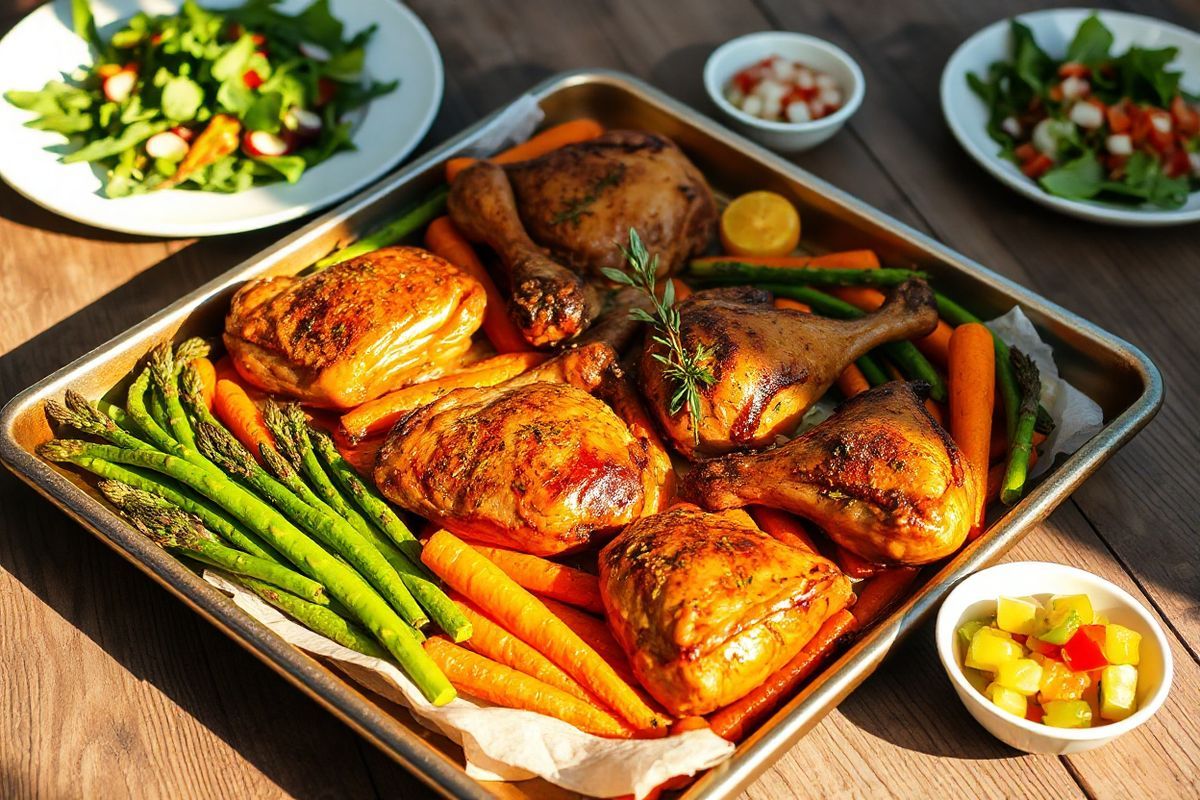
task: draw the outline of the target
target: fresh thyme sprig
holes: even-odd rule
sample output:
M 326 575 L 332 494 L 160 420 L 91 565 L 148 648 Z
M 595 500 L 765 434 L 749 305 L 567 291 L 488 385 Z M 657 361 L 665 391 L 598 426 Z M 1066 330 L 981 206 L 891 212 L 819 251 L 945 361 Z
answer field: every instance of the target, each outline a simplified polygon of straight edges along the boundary
M 680 331 L 680 314 L 675 302 L 674 284 L 668 280 L 664 285 L 661 300 L 656 292 L 657 255 L 650 256 L 636 230 L 630 228 L 628 246 L 617 244 L 629 265 L 628 271 L 608 267 L 602 271 L 607 278 L 617 283 L 633 287 L 642 291 L 651 305 L 653 314 L 637 307 L 629 311 L 631 318 L 651 325 L 657 330 L 651 340 L 666 348 L 666 353 L 654 353 L 653 357 L 664 365 L 664 376 L 676 385 L 669 404 L 670 414 L 676 414 L 686 405 L 693 422 L 693 435 L 698 443 L 699 438 L 700 402 L 700 389 L 714 384 L 716 378 L 708 367 L 713 355 L 713 348 L 699 343 L 689 352 L 683 343 Z

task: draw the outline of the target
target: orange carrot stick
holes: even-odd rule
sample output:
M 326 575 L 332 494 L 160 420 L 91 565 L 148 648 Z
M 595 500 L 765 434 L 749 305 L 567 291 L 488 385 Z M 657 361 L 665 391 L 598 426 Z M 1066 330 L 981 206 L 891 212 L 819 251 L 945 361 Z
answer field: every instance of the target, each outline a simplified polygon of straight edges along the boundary
M 871 562 L 837 544 L 835 552 L 835 560 L 842 572 L 852 578 L 863 579 L 872 577 L 883 571 L 888 570 L 887 566 Z
M 988 469 L 995 386 L 994 340 L 986 327 L 978 323 L 968 323 L 955 329 L 950 342 L 948 372 L 949 416 L 949 431 L 981 484 L 985 483 Z M 982 528 L 985 508 L 985 498 L 981 496 L 977 502 L 973 532 Z
M 945 369 L 949 359 L 949 344 L 954 328 L 945 321 L 939 318 L 937 326 L 933 332 L 919 339 L 914 340 L 915 345 L 921 353 L 925 355 L 930 361 L 940 368 Z
M 875 622 L 888 608 L 901 598 L 915 580 L 920 570 L 920 567 L 895 567 L 883 571 L 866 581 L 852 610 L 858 629 L 865 629 Z
M 209 410 L 212 410 L 216 388 L 217 378 L 217 372 L 214 363 L 205 356 L 191 360 L 191 365 L 196 371 L 200 379 L 202 399 Z
M 443 636 L 434 636 L 424 642 L 425 651 L 457 690 L 497 705 L 531 711 L 560 719 L 588 733 L 613 738 L 629 738 L 634 732 L 618 719 L 596 707 L 546 683 L 451 642 Z
M 261 412 L 243 388 L 232 380 L 221 379 L 217 381 L 214 397 L 213 413 L 255 457 L 261 459 L 259 446 L 264 443 L 274 446 L 274 439 L 263 419 Z
M 870 384 L 858 366 L 853 363 L 846 367 L 838 378 L 836 384 L 839 390 L 847 400 L 870 389 Z
M 749 513 L 758 527 L 771 536 L 787 545 L 814 553 L 818 551 L 808 531 L 798 518 L 786 512 L 764 506 L 749 506 Z
M 595 613 L 604 614 L 604 608 L 600 598 L 598 578 L 594 575 L 536 556 L 474 542 L 468 543 L 520 585 L 533 593 L 588 610 Z
M 798 311 L 804 313 L 811 313 L 811 307 L 804 303 L 790 298 L 776 297 L 773 302 L 774 306 L 781 309 L 788 309 Z
M 461 596 L 452 594 L 452 598 L 472 625 L 472 636 L 463 644 L 478 653 L 544 682 L 589 703 L 593 702 L 592 697 L 577 682 L 535 649 L 507 631 L 480 610 L 477 606 Z
M 488 612 L 496 621 L 554 662 L 640 732 L 666 734 L 669 720 L 654 712 L 597 652 L 557 617 L 536 597 L 520 586 L 484 556 L 446 530 L 440 530 L 430 537 L 422 552 L 422 561 L 447 584 Z
M 403 387 L 362 404 L 341 416 L 341 426 L 353 441 L 369 435 L 388 431 L 399 420 L 413 410 L 429 404 L 455 389 L 493 386 L 511 378 L 547 360 L 548 354 L 529 351 L 500 354 L 473 364 L 466 368 L 438 378 Z
M 638 683 L 624 651 L 616 640 L 605 621 L 566 604 L 544 597 L 543 602 L 549 611 L 557 617 L 591 647 L 600 657 L 606 661 L 623 680 L 636 688 Z
M 789 662 L 746 696 L 714 713 L 709 719 L 712 730 L 724 738 L 735 743 L 740 741 L 782 703 L 793 695 L 800 687 L 832 653 L 840 640 L 855 629 L 855 617 L 844 609 L 829 617 L 805 647 Z
M 697 258 L 692 262 L 726 262 L 733 261 L 758 266 L 769 266 L 799 268 L 809 267 L 837 269 L 879 269 L 881 264 L 876 253 L 870 250 L 853 250 L 828 253 L 816 256 L 807 255 L 789 256 L 770 256 L 754 257 L 722 255 Z
M 426 229 L 425 244 L 430 251 L 453 264 L 479 282 L 485 291 L 486 303 L 482 327 L 485 334 L 499 353 L 524 351 L 532 349 L 508 314 L 508 304 L 471 245 L 462 235 L 446 215 L 432 221 Z
M 592 119 L 582 118 L 562 123 L 544 130 L 526 141 L 488 159 L 493 163 L 502 164 L 515 163 L 536 158 L 566 145 L 585 141 L 596 138 L 604 133 L 603 125 Z M 474 158 L 458 157 L 446 161 L 446 180 L 451 183 L 459 173 L 476 162 Z

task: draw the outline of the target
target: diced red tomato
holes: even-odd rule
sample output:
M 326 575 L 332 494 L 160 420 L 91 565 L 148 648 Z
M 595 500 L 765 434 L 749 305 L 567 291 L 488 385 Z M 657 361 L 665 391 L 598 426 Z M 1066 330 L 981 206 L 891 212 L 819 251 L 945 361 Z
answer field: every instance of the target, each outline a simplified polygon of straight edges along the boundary
M 1027 142 L 1014 149 L 1014 155 L 1019 161 L 1024 162 L 1034 158 L 1038 155 L 1038 151 L 1031 142 Z
M 1176 130 L 1185 136 L 1193 136 L 1200 132 L 1200 113 L 1185 100 L 1182 95 L 1176 95 L 1172 101 L 1170 110 L 1174 121 Z
M 1164 165 L 1163 170 L 1165 175 L 1170 178 L 1174 178 L 1188 173 L 1191 167 L 1188 152 L 1182 147 L 1182 143 L 1177 147 L 1173 147 L 1164 154 Z
M 243 73 L 242 79 L 245 85 L 251 89 L 257 89 L 264 82 L 262 77 L 256 70 L 248 70 Z
M 1062 102 L 1064 96 L 1061 84 L 1054 84 L 1047 92 L 1048 97 L 1055 102 Z
M 1101 100 L 1093 96 L 1090 96 L 1083 101 L 1094 106 L 1105 115 L 1107 115 L 1108 106 Z
M 1106 109 L 1107 124 L 1111 133 L 1120 134 L 1129 132 L 1132 123 L 1124 102 L 1111 105 Z
M 1044 154 L 1039 154 L 1033 158 L 1022 163 L 1021 170 L 1026 176 L 1032 179 L 1036 179 L 1047 172 L 1054 164 L 1053 160 L 1048 156 Z
M 1090 77 L 1091 71 L 1087 65 L 1079 62 L 1066 62 L 1059 67 L 1058 73 L 1059 77 L 1064 78 L 1070 77 L 1085 78 Z
M 1103 631 L 1104 626 L 1082 626 L 1068 642 L 1062 648 L 1063 662 L 1074 672 L 1090 672 L 1107 666 L 1108 662 L 1103 649 L 1103 638 L 1097 641 L 1094 632 L 1090 635 L 1086 628 L 1101 628 L 1100 638 L 1104 636 Z

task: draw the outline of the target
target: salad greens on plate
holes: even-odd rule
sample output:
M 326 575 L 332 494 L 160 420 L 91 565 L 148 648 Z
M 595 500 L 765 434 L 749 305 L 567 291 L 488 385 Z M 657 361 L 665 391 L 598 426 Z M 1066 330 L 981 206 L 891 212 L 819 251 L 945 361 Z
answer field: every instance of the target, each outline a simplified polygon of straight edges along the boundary
M 342 23 L 331 14 L 327 0 L 317 0 L 295 16 L 277 10 L 278 0 L 250 0 L 238 9 L 210 10 L 186 0 L 176 14 L 157 16 L 138 13 L 106 39 L 98 31 L 87 0 L 72 0 L 74 30 L 89 44 L 95 63 L 33 91 L 7 91 L 4 96 L 12 104 L 38 114 L 27 126 L 64 134 L 69 140 L 63 163 L 92 162 L 105 170 L 105 195 L 118 197 L 174 187 L 228 193 L 279 181 L 296 182 L 307 168 L 353 146 L 351 112 L 399 85 L 368 80 L 362 75 L 365 49 L 375 30 L 373 26 L 347 38 Z
M 1133 46 L 1120 55 L 1113 52 L 1114 36 L 1094 13 L 1082 22 L 1062 59 L 1053 58 L 1040 47 L 1029 28 L 1016 19 L 1011 22 L 1012 59 L 993 63 L 985 76 L 968 74 L 968 84 L 989 108 L 988 134 L 1001 146 L 1001 153 L 1051 195 L 1074 200 L 1095 200 L 1172 209 L 1184 206 L 1190 192 L 1200 188 L 1200 114 L 1196 98 L 1180 90 L 1181 73 L 1169 68 L 1179 52 L 1174 47 L 1152 48 Z

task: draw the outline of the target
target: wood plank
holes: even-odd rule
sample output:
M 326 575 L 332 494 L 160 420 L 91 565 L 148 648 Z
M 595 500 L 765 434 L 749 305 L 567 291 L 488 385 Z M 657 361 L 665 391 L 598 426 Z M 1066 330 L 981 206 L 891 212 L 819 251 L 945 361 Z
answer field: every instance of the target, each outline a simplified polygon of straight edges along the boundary
M 956 248 L 1126 338 L 1152 355 L 1172 388 L 1159 418 L 1078 491 L 1074 500 L 1195 654 L 1200 643 L 1200 610 L 1196 605 L 1200 543 L 1191 532 L 1200 510 L 1188 456 L 1200 446 L 1200 407 L 1190 400 L 1200 388 L 1200 360 L 1194 332 L 1200 322 L 1195 281 L 1189 267 L 1194 250 L 1194 232 L 1187 228 L 1143 230 L 1098 226 L 1051 213 L 1000 186 L 962 151 L 943 124 L 936 90 L 942 65 L 960 41 L 978 28 L 1011 12 L 1009 6 L 998 2 L 883 5 L 873 14 L 764 0 L 769 16 L 783 27 L 824 32 L 851 52 L 864 68 L 871 97 L 851 123 L 852 132 L 868 146 L 888 180 L 849 188 L 870 201 L 899 189 L 917 212 L 916 224 Z M 1194 7 L 1175 16 L 1195 27 L 1200 17 Z M 1154 313 L 1131 313 L 1131 309 L 1154 309 Z M 822 175 L 824 161 L 813 169 Z

